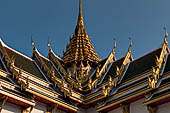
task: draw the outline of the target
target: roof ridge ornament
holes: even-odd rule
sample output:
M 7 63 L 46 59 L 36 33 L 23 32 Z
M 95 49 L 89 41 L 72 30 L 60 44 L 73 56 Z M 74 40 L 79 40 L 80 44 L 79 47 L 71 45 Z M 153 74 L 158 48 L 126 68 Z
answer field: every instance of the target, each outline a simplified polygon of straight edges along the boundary
M 52 51 L 51 45 L 50 42 L 50 37 L 48 37 L 48 41 L 49 53 L 53 52 Z
M 169 49 L 167 45 L 168 44 L 167 40 L 166 40 L 168 36 L 167 30 L 164 26 L 163 28 L 165 31 L 164 43 L 162 44 L 162 48 L 159 58 L 157 55 L 155 59 L 156 65 L 155 67 L 152 67 L 152 76 L 150 77 L 148 77 L 148 84 L 150 88 L 154 89 L 158 86 L 157 85 L 161 71 L 162 66 L 164 62 L 165 56 L 168 52 L 169 54 Z
M 168 42 L 167 43 L 168 32 L 166 27 L 163 27 L 164 31 L 165 30 L 164 43 L 167 44 Z
M 36 48 L 35 44 L 33 40 L 33 35 L 31 35 L 31 43 L 34 48 L 32 49 L 35 50 L 36 50 Z
M 132 40 L 130 36 L 129 38 L 130 44 L 128 50 L 129 51 L 131 51 L 132 45 Z

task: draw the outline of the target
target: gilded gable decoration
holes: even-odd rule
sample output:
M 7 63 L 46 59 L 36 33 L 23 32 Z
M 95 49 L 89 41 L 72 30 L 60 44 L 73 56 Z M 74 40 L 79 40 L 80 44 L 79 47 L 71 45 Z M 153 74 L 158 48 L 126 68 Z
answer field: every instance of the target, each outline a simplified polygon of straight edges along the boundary
M 66 44 L 66 48 L 63 52 L 63 56 L 61 57 L 56 55 L 51 46 L 49 39 L 48 40 L 48 45 L 49 49 L 47 57 L 43 56 L 36 47 L 31 35 L 31 43 L 33 47 L 32 58 L 28 57 L 21 53 L 9 47 L 0 39 L 0 113 L 4 110 L 20 112 L 25 113 L 45 112 L 50 113 L 56 112 L 69 113 L 85 112 L 96 113 L 104 113 L 115 112 L 114 109 L 118 112 L 124 113 L 137 112 L 134 110 L 138 109 L 141 113 L 146 112 L 146 107 L 149 113 L 157 113 L 157 107 L 162 108 L 166 107 L 165 103 L 169 104 L 170 100 L 170 56 L 167 39 L 168 35 L 167 29 L 165 28 L 165 34 L 163 44 L 158 48 L 136 59 L 133 59 L 132 54 L 132 41 L 129 37 L 129 45 L 125 54 L 123 57 L 117 58 L 115 56 L 116 40 L 114 40 L 113 49 L 105 59 L 100 59 L 95 50 L 93 44 L 91 44 L 91 39 L 86 32 L 85 25 L 83 18 L 82 7 L 82 0 L 79 0 L 79 13 L 73 35 L 69 39 L 69 43 Z M 162 110 L 161 113 L 166 113 L 167 111 Z
M 149 88 L 150 87 L 153 89 L 157 88 L 156 87 L 157 81 L 158 83 L 159 78 L 160 74 L 159 76 L 162 66 L 162 65 L 164 61 L 165 55 L 170 52 L 169 51 L 167 44 L 168 44 L 167 40 L 168 34 L 166 27 L 165 29 L 164 27 L 165 31 L 164 41 L 162 45 L 162 49 L 161 53 L 159 57 L 157 56 L 155 56 L 155 58 L 156 66 L 154 67 L 152 67 L 152 77 L 148 77 L 149 84 Z

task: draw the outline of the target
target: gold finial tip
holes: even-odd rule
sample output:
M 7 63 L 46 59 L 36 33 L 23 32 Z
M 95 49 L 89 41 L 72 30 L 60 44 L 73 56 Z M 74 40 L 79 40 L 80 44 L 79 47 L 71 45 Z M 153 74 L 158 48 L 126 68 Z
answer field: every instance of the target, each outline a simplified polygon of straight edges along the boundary
M 114 39 L 114 48 L 116 48 L 116 39 Z
M 129 37 L 130 43 L 130 47 L 132 47 L 132 41 L 131 37 Z
M 50 47 L 50 37 L 48 37 L 48 47 Z
M 33 37 L 31 34 L 31 42 L 32 46 L 35 46 L 35 44 L 32 37 Z
M 128 51 L 130 51 L 132 46 L 132 41 L 131 37 L 129 37 L 130 43 Z
M 163 28 L 165 31 L 165 37 L 168 37 L 168 32 L 166 27 L 163 27 Z

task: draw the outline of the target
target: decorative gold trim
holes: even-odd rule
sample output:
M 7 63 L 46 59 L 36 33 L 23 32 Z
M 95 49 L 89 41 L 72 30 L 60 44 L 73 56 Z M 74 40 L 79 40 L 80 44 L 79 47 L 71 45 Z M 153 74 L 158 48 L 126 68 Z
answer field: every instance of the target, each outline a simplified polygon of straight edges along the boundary
M 152 77 L 148 77 L 148 81 L 149 87 L 151 87 L 153 89 L 157 88 L 156 87 L 156 85 L 159 79 L 159 74 L 161 70 L 164 59 L 167 52 L 169 53 L 169 50 L 167 45 L 168 43 L 166 39 L 167 39 L 168 35 L 166 34 L 168 34 L 166 28 L 165 29 L 165 34 L 164 41 L 162 46 L 162 50 L 159 59 L 157 55 L 155 61 L 156 62 L 156 66 L 154 67 L 152 67 Z
M 23 102 L 32 106 L 35 106 L 35 103 L 29 101 L 25 99 L 18 96 L 19 95 L 11 94 L 8 92 L 0 90 L 0 94 L 2 94 L 15 99 L 19 101 Z
M 149 101 L 144 103 L 144 105 L 148 105 L 163 99 L 169 97 L 170 95 L 170 94 L 169 94 L 162 96 Z M 157 89 L 159 91 L 166 88 L 170 87 L 170 84 L 168 84 L 164 86 Z
M 68 84 L 64 81 L 56 77 L 53 65 L 50 70 L 48 67 L 41 57 L 37 52 L 38 51 L 34 51 L 34 53 L 35 57 L 39 60 L 41 64 L 41 68 L 46 72 L 48 77 L 55 83 L 55 86 L 58 86 L 60 89 L 62 93 L 63 91 L 64 96 L 67 97 L 68 96 L 69 98 L 72 94 L 72 91 L 70 90 L 72 90 L 70 86 L 68 89 Z
M 128 100 L 137 96 L 145 93 L 149 91 L 151 91 L 151 89 L 148 89 L 139 93 L 137 93 L 133 95 L 126 98 L 120 100 L 116 102 L 110 104 L 106 106 L 102 107 L 98 109 L 97 108 L 97 112 L 101 111 L 108 108 L 117 104 L 122 103 L 127 100 Z
M 63 103 L 57 101 L 48 97 L 33 91 L 29 89 L 26 89 L 26 91 L 38 96 L 48 100 L 54 103 L 65 107 L 76 112 L 77 112 L 77 109 L 74 108 Z
M 2 60 L 4 58 L 5 61 L 7 66 L 9 69 L 10 72 L 11 70 L 13 79 L 16 79 L 18 83 L 19 85 L 20 83 L 21 90 L 26 89 L 24 88 L 28 87 L 28 82 L 24 82 L 22 79 L 22 75 L 21 70 L 20 68 L 19 73 L 15 68 L 15 64 L 14 66 L 15 62 L 15 56 L 12 56 L 12 58 L 9 57 L 7 53 L 7 52 L 2 45 L 2 43 L 0 43 L 1 48 L 0 49 L 0 50 L 3 55 Z
M 130 45 L 128 49 L 128 51 L 125 56 L 125 58 L 122 64 L 120 70 L 118 66 L 116 66 L 116 73 L 115 77 L 112 78 L 110 75 L 108 82 L 106 83 L 108 84 L 107 89 L 104 83 L 103 86 L 102 92 L 105 97 L 109 95 L 112 88 L 113 90 L 113 87 L 116 87 L 118 82 L 120 79 L 125 69 L 125 67 L 128 62 L 133 60 L 131 53 L 132 41 L 130 41 Z
M 101 69 L 100 71 L 99 68 L 96 69 L 97 73 L 96 71 L 96 76 L 95 80 L 92 81 L 90 77 L 90 79 L 88 83 L 88 86 L 91 91 L 92 88 L 96 88 L 97 83 L 101 78 L 102 74 L 105 73 L 105 72 L 107 68 L 108 64 L 116 60 L 115 54 L 115 50 L 114 50 L 116 47 L 116 41 L 115 39 L 114 49 L 113 47 L 112 51 L 108 57 L 105 63 Z M 104 90 L 103 92 L 105 92 Z M 105 93 L 104 95 L 106 95 Z

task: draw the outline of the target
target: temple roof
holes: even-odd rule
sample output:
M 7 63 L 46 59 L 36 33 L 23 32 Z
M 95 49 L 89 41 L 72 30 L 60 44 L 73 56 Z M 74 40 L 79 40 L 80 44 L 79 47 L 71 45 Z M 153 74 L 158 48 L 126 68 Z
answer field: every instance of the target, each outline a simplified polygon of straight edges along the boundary
M 116 40 L 115 45 L 112 51 L 108 57 L 102 60 L 98 56 L 94 50 L 94 46 L 90 44 L 90 39 L 86 32 L 83 20 L 81 1 L 80 0 L 79 9 L 78 21 L 73 35 L 70 39 L 70 43 L 67 45 L 66 50 L 63 54 L 63 58 L 59 58 L 52 50 L 50 43 L 48 43 L 49 49 L 49 53 L 47 58 L 40 54 L 33 41 L 32 44 L 34 46 L 32 58 L 27 57 L 6 45 L 0 39 L 0 98 L 2 96 L 11 97 L 7 100 L 12 103 L 17 102 L 21 106 L 28 107 L 35 106 L 35 100 L 52 106 L 57 105 L 57 109 L 70 113 L 74 113 L 78 111 L 79 107 L 85 108 L 96 107 L 98 112 L 108 112 L 125 103 L 130 103 L 136 101 L 149 95 L 144 104 L 147 105 L 151 105 L 163 103 L 170 102 L 169 95 L 170 97 L 170 53 L 168 48 L 166 39 L 168 35 L 166 31 L 162 47 L 158 48 L 139 58 L 134 60 L 131 53 L 132 41 L 130 41 L 130 45 L 127 52 L 123 57 L 116 59 L 115 54 Z

